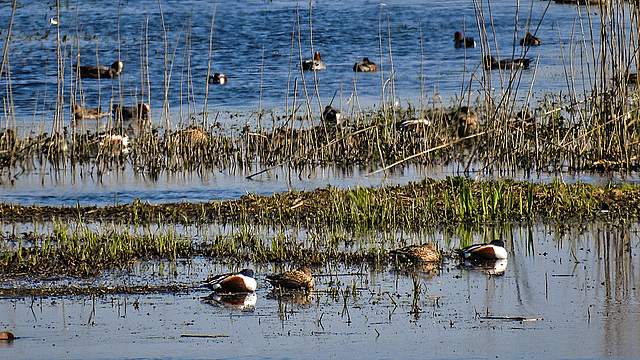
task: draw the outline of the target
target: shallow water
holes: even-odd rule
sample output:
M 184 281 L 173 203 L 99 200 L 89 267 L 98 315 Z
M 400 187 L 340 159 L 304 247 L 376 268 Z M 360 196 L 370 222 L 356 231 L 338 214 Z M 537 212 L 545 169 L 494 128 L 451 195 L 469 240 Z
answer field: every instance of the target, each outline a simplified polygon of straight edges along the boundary
M 308 304 L 280 303 L 271 297 L 264 275 L 281 269 L 280 265 L 257 266 L 259 288 L 254 310 L 245 311 L 215 306 L 200 300 L 209 292 L 197 290 L 173 295 L 74 296 L 0 300 L 0 328 L 10 329 L 20 338 L 1 350 L 9 358 L 263 358 L 333 358 L 358 357 L 399 359 L 417 355 L 424 358 L 530 358 L 533 354 L 542 358 L 577 358 L 636 357 L 640 348 L 637 339 L 638 305 L 638 225 L 616 227 L 600 224 L 556 228 L 538 225 L 501 230 L 511 256 L 503 276 L 490 276 L 479 271 L 456 267 L 456 261 L 449 260 L 440 274 L 433 276 L 418 272 L 410 275 L 393 270 L 328 265 L 313 269 L 318 285 Z M 170 263 L 140 263 L 130 272 L 111 272 L 93 280 L 76 282 L 84 285 L 187 284 L 197 283 L 209 274 L 229 270 L 203 259 Z M 435 231 L 422 237 L 448 250 L 459 245 L 458 240 Z M 519 316 L 536 321 L 482 319 L 486 316 Z M 223 338 L 182 338 L 181 334 L 228 335 Z M 420 285 L 420 292 L 414 291 L 414 278 Z

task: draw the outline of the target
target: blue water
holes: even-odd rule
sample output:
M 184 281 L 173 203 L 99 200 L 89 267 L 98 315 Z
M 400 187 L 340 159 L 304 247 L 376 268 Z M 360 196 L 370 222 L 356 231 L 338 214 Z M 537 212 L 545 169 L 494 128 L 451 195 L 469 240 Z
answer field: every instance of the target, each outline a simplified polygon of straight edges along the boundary
M 580 25 L 587 27 L 591 15 L 597 35 L 598 9 L 536 1 L 520 3 L 504 0 L 478 3 L 478 12 L 471 1 L 395 1 L 384 4 L 377 1 L 321 1 L 311 2 L 281 1 L 161 1 L 146 0 L 113 2 L 91 1 L 63 2 L 58 16 L 54 7 L 26 0 L 17 8 L 5 66 L 11 75 L 2 74 L 1 96 L 12 101 L 15 113 L 3 112 L 3 123 L 33 134 L 71 129 L 70 102 L 84 100 L 87 106 L 108 109 L 111 103 L 149 102 L 152 110 L 151 120 L 156 127 L 173 127 L 180 123 L 220 123 L 224 131 L 233 132 L 245 125 L 269 127 L 282 123 L 276 118 L 290 112 L 296 95 L 297 116 L 305 116 L 307 98 L 313 120 L 296 120 L 295 127 L 304 128 L 319 122 L 320 110 L 330 102 L 354 120 L 364 111 L 380 107 L 381 101 L 397 103 L 401 108 L 437 105 L 452 106 L 462 101 L 481 102 L 486 74 L 481 70 L 482 43 L 488 52 L 498 57 L 521 56 L 524 49 L 516 44 L 527 30 L 537 33 L 544 45 L 531 48 L 526 56 L 537 59 L 537 69 L 524 70 L 515 99 L 524 105 L 531 86 L 530 105 L 534 107 L 544 94 L 575 93 L 578 97 L 589 85 L 581 80 L 575 82 L 576 89 L 568 86 L 566 72 L 574 73 L 577 79 L 583 79 L 580 64 L 586 60 L 593 61 L 589 38 L 582 38 Z M 173 201 L 203 201 L 238 197 L 247 192 L 270 193 L 292 189 L 310 189 L 329 184 L 341 187 L 380 185 L 460 174 L 464 167 L 451 166 L 438 169 L 423 167 L 396 170 L 387 177 L 364 178 L 370 167 L 345 173 L 329 168 L 296 173 L 286 169 L 272 171 L 252 181 L 243 178 L 249 174 L 223 169 L 206 174 L 166 175 L 153 182 L 141 175 L 114 173 L 98 177 L 87 167 L 82 174 L 66 171 L 17 169 L 0 175 L 0 201 L 46 205 L 107 204 L 140 198 L 154 202 Z M 122 75 L 114 80 L 76 79 L 73 70 L 75 63 L 108 65 L 119 58 L 125 65 Z M 209 86 L 207 106 L 208 118 L 203 117 L 210 38 L 212 43 L 211 71 L 227 74 L 228 84 Z M 312 57 L 313 51 L 320 51 L 327 70 L 301 73 L 299 62 Z M 477 39 L 477 49 L 453 49 L 453 33 L 458 30 Z M 352 64 L 366 56 L 378 64 L 381 70 L 374 74 L 353 73 Z M 59 91 L 64 97 L 62 123 L 54 124 L 59 65 L 65 78 Z M 494 70 L 490 84 L 494 95 L 499 95 L 508 78 Z M 107 118 L 82 124 L 90 130 L 103 129 L 111 121 Z M 489 40 L 482 42 L 476 14 L 483 15 Z M 0 21 L 8 25 L 12 7 L 6 2 L 0 9 Z M 50 24 L 50 18 L 58 18 L 61 62 L 57 61 L 57 27 Z M 259 122 L 257 113 L 263 108 L 269 112 Z M 6 38 L 8 29 L 1 29 L 2 38 Z M 163 108 L 166 82 L 167 106 Z M 314 97 L 316 79 L 319 97 Z

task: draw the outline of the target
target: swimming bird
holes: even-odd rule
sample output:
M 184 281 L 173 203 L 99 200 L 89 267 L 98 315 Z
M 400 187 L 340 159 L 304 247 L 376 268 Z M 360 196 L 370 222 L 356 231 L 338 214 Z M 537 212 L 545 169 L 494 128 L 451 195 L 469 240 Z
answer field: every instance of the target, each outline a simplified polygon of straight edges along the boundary
M 476 47 L 476 43 L 474 39 L 471 37 L 464 37 L 461 32 L 457 31 L 456 31 L 454 35 L 454 47 L 457 48 L 465 48 Z
M 474 261 L 483 261 L 494 260 L 507 259 L 508 255 L 502 240 L 494 240 L 487 244 L 476 244 L 460 249 L 456 249 L 455 251 L 463 260 Z
M 341 123 L 342 117 L 340 110 L 334 108 L 329 105 L 327 105 L 324 110 L 322 116 L 323 121 L 328 124 L 333 125 L 337 125 Z
M 124 65 L 121 61 L 115 61 L 110 67 L 99 65 L 80 66 L 79 68 L 80 78 L 107 78 L 112 79 L 120 75 Z
M 150 107 L 146 104 L 142 103 L 135 106 L 124 106 L 120 104 L 114 104 L 112 109 L 115 119 L 125 121 L 141 121 L 143 122 L 149 119 Z
M 542 44 L 541 40 L 533 35 L 529 32 L 527 32 L 527 34 L 520 41 L 520 45 L 523 46 L 538 46 Z
M 0 341 L 12 341 L 15 339 L 15 335 L 12 332 L 8 331 L 1 331 L 0 334 Z
M 310 271 L 307 267 L 301 267 L 299 269 L 278 274 L 268 275 L 267 280 L 275 287 L 280 287 L 284 289 L 295 290 L 309 290 L 314 287 L 315 283 Z
M 503 69 L 507 70 L 518 69 L 528 69 L 531 59 L 525 58 L 511 58 L 503 59 L 498 61 L 491 55 L 486 55 L 483 59 L 483 64 L 484 70 Z
M 87 108 L 79 104 L 75 104 L 74 109 L 74 117 L 76 120 L 85 119 L 99 119 L 107 115 L 107 113 L 103 113 L 101 108 Z
M 313 60 L 306 60 L 302 62 L 302 69 L 305 70 L 321 70 L 326 69 L 326 68 L 321 59 L 320 53 L 315 51 Z
M 450 114 L 452 120 L 454 124 L 457 128 L 457 133 L 460 138 L 469 136 L 477 132 L 478 128 L 478 118 L 476 112 L 472 110 L 466 106 L 462 106 L 457 110 Z
M 214 73 L 213 75 L 209 75 L 208 80 L 208 82 L 214 84 L 218 84 L 223 85 L 227 83 L 227 79 L 226 75 L 218 73 Z
M 253 278 L 254 274 L 253 270 L 249 269 L 243 269 L 239 272 L 232 272 L 211 276 L 202 283 L 202 286 L 206 287 L 217 293 L 245 293 L 254 292 L 257 287 L 257 281 Z
M 366 57 L 364 57 L 363 60 L 354 64 L 353 69 L 354 72 L 376 72 L 377 70 L 377 65 L 371 61 Z
M 391 250 L 389 253 L 390 255 L 406 259 L 414 263 L 429 262 L 436 262 L 441 260 L 440 254 L 435 248 L 432 244 L 428 243 L 417 245 L 411 245 L 396 249 Z

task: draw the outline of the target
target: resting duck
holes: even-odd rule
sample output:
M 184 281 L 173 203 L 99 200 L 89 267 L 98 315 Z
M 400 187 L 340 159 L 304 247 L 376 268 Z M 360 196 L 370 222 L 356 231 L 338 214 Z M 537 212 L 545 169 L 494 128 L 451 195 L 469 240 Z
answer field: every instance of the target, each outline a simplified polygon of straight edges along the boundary
M 476 112 L 470 109 L 466 106 L 459 107 L 459 109 L 452 113 L 450 113 L 452 119 L 454 123 L 457 127 L 457 133 L 460 138 L 469 136 L 477 132 L 478 128 L 478 118 Z
M 518 69 L 528 69 L 531 59 L 523 58 L 511 58 L 503 59 L 498 61 L 491 55 L 486 55 L 483 59 L 483 64 L 484 70 L 503 69 L 507 70 Z
M 247 293 L 254 292 L 257 287 L 257 281 L 253 278 L 254 274 L 253 270 L 249 269 L 243 269 L 239 272 L 233 272 L 216 275 L 210 277 L 203 282 L 202 286 L 206 287 L 217 293 Z
M 121 61 L 115 61 L 110 67 L 99 65 L 80 66 L 79 68 L 80 78 L 107 78 L 112 79 L 120 75 L 124 65 Z
M 415 245 L 411 245 L 404 247 L 396 249 L 391 250 L 389 254 L 393 256 L 399 257 L 410 261 L 414 263 L 429 262 L 437 262 L 441 260 L 440 254 L 431 243 L 424 243 L 426 244 Z
M 309 290 L 314 287 L 315 283 L 310 271 L 307 267 L 301 267 L 299 269 L 278 274 L 268 275 L 267 280 L 275 287 L 280 287 L 284 289 L 295 290 Z
M 527 34 L 520 41 L 520 45 L 523 46 L 538 46 L 542 44 L 541 40 L 533 35 L 529 32 L 527 32 Z
M 313 60 L 306 60 L 302 62 L 302 69 L 305 70 L 321 70 L 326 69 L 321 59 L 319 52 L 315 52 Z
M 354 72 L 376 72 L 377 70 L 377 65 L 371 61 L 366 57 L 364 57 L 363 60 L 354 64 L 353 69 Z
M 507 259 L 508 255 L 502 240 L 494 240 L 487 244 L 476 244 L 460 249 L 456 249 L 455 251 L 463 260 L 474 261 L 487 261 Z
M 227 83 L 227 79 L 226 75 L 218 73 L 214 73 L 213 75 L 209 75 L 208 80 L 208 82 L 214 84 L 218 84 L 223 85 Z
M 463 37 L 462 33 L 458 31 L 456 31 L 454 35 L 454 47 L 457 48 L 469 48 L 476 47 L 476 43 L 474 39 L 471 37 Z
M 333 108 L 329 105 L 327 105 L 324 110 L 322 116 L 322 118 L 324 122 L 331 125 L 336 125 L 341 123 L 342 117 L 340 110 Z
M 146 104 L 142 103 L 135 106 L 123 106 L 119 104 L 114 104 L 112 110 L 115 118 L 124 121 L 141 121 L 149 119 L 150 107 Z
M 102 112 L 101 108 L 87 108 L 81 105 L 77 104 L 74 107 L 74 117 L 76 120 L 87 119 L 100 119 L 108 114 Z

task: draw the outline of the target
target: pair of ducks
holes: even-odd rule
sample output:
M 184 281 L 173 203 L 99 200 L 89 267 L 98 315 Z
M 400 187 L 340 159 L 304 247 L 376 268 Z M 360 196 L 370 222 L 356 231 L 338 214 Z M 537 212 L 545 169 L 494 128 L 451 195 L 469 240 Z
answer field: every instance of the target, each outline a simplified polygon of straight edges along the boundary
M 489 70 L 500 69 L 507 70 L 528 69 L 530 65 L 531 59 L 525 58 L 510 58 L 498 60 L 490 55 L 486 55 L 483 59 L 483 66 L 484 70 Z M 465 37 L 459 32 L 455 32 L 454 37 L 454 44 L 455 48 L 462 48 L 475 47 L 476 43 L 472 37 Z M 536 46 L 541 45 L 540 39 L 536 37 L 529 32 L 528 31 L 524 38 L 520 40 L 520 45 L 525 46 Z
M 469 48 L 476 47 L 476 41 L 471 37 L 464 37 L 460 31 L 456 31 L 454 35 L 454 48 Z M 542 44 L 541 40 L 533 35 L 529 31 L 520 41 L 520 46 L 538 46 Z
M 112 108 L 112 112 L 115 118 L 124 121 L 146 121 L 149 119 L 150 109 L 149 105 L 142 103 L 135 106 L 124 106 L 120 104 L 114 104 Z M 79 104 L 75 104 L 74 109 L 74 117 L 76 120 L 87 119 L 99 119 L 107 115 L 100 107 L 96 108 L 88 108 Z
M 233 272 L 213 276 L 204 281 L 201 285 L 217 293 L 235 294 L 236 293 L 249 293 L 254 292 L 257 288 L 257 282 L 254 277 L 254 272 L 250 269 L 244 269 L 239 272 Z M 307 267 L 302 267 L 298 269 L 278 274 L 268 275 L 267 279 L 274 287 L 286 290 L 300 290 L 309 291 L 314 287 L 315 283 L 310 271 Z
M 503 240 L 494 240 L 487 244 L 476 244 L 453 251 L 462 259 L 466 261 L 479 262 L 500 260 L 504 260 L 508 258 L 508 254 L 505 248 Z M 413 263 L 433 262 L 437 262 L 442 260 L 441 254 L 437 251 L 433 245 L 428 243 L 417 245 L 411 245 L 396 249 L 390 251 L 390 255 L 403 258 Z
M 313 70 L 317 71 L 326 69 L 326 67 L 323 63 L 319 52 L 315 52 L 313 60 L 307 60 L 303 61 L 301 65 L 303 70 L 307 70 L 309 71 Z M 364 57 L 362 61 L 356 62 L 353 67 L 353 72 L 376 72 L 378 68 L 376 64 L 368 59 L 368 57 Z

